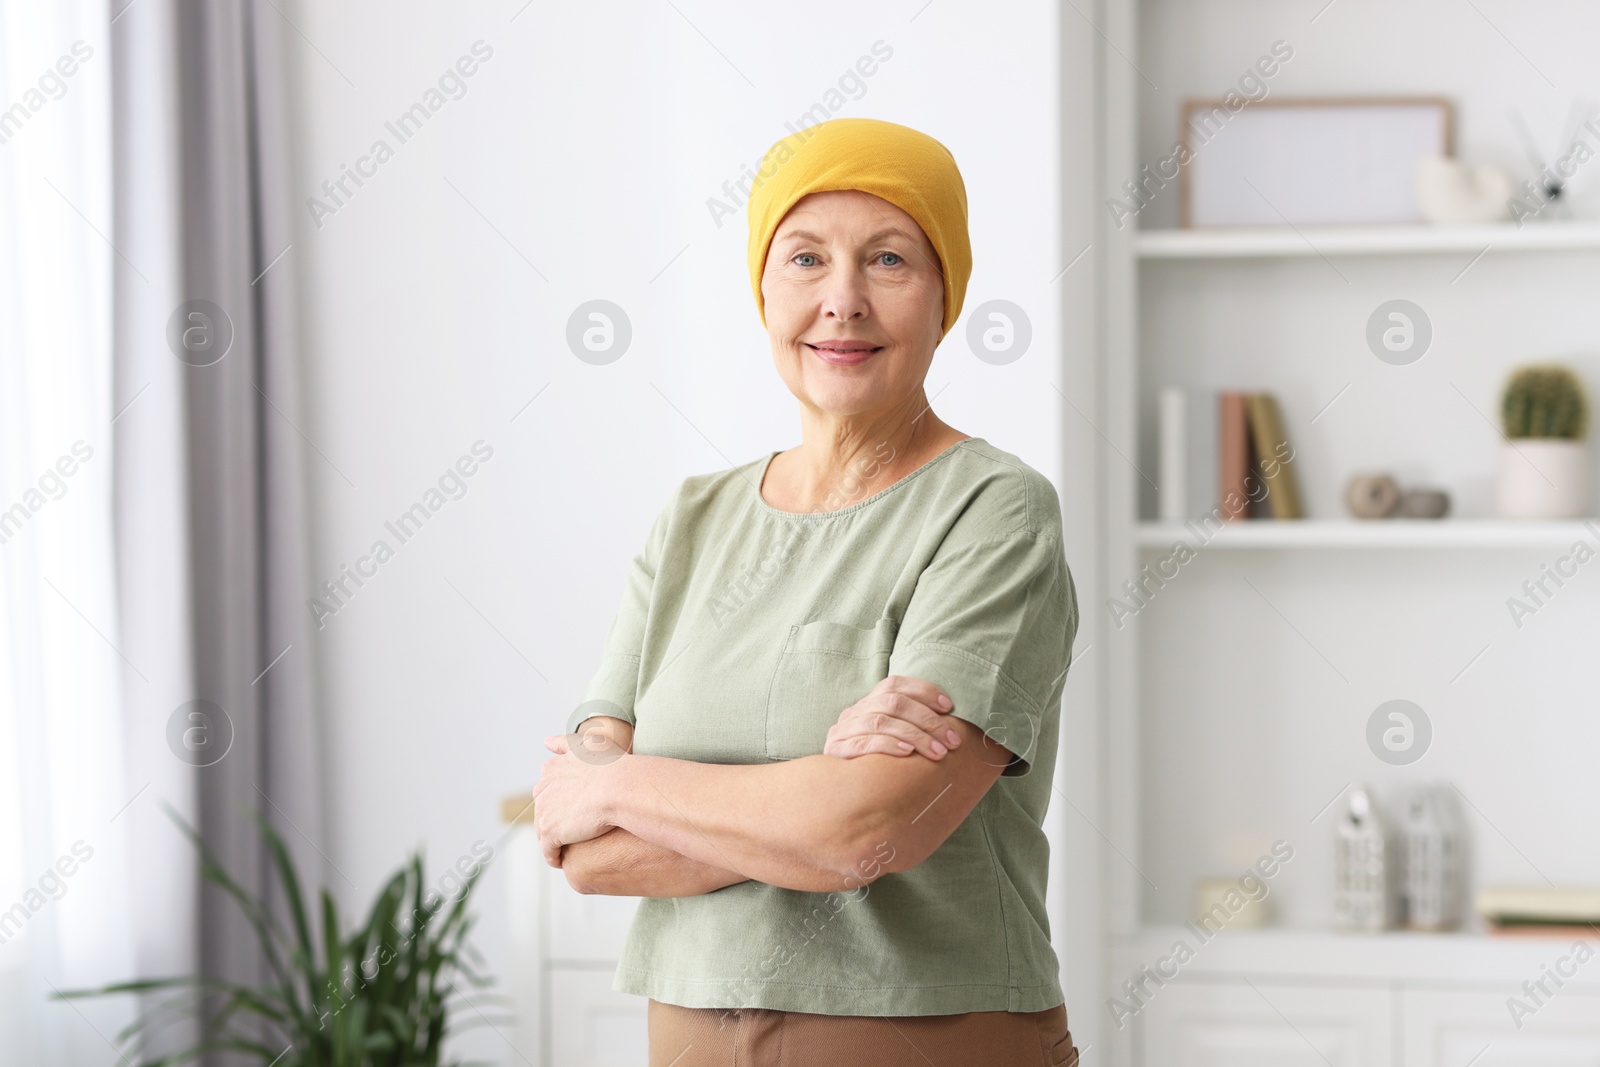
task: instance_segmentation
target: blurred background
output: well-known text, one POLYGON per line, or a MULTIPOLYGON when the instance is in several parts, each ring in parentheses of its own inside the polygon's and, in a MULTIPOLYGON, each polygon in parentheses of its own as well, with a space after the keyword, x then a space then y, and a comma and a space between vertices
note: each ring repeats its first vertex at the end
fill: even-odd
MULTIPOLYGON (((776 374, 748 284, 744 205, 763 151, 781 136, 838 115, 878 117, 921 129, 950 147, 967 184, 975 265, 963 315, 934 359, 926 390, 940 418, 1023 458, 1057 485, 1082 616, 1064 702, 1051 832, 1050 916, 1073 1031, 1086 1064, 1590 1064, 1600 1059, 1600 835, 1590 654, 1600 634, 1588 389, 1599 370, 1599 9, 1584 0, 1091 0, 743 6, 696 0, 590 6, 518 0, 383 4, 292 0, 0 0, 0 1031, 7 1063, 129 1064, 192 1046, 207 1034, 181 1000, 141 1032, 124 1030, 184 989, 61 997, 135 979, 199 977, 259 1042, 212 1053, 212 1062, 293 1063, 387 1006, 421 1026, 425 1056, 560 1066, 643 1062, 644 1003, 609 988, 632 901, 573 894, 518 821, 553 734, 580 700, 650 522, 680 481, 799 444, 795 403, 776 374), (303 889, 309 951, 301 955, 293 884, 303 889), (331 911, 343 966, 322 942, 331 911)), ((339 1062, 399 1062, 381 1037, 339 1062)))

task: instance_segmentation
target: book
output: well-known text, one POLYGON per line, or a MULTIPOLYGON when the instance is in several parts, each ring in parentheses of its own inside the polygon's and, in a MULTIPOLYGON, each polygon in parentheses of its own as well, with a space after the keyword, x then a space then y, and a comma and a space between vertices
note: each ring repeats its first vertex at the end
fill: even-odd
POLYGON ((1219 439, 1217 427, 1218 405, 1214 390, 1169 386, 1158 392, 1158 471, 1157 516, 1160 520, 1178 522, 1201 515, 1210 517, 1218 501, 1216 451, 1219 439))
POLYGON ((1293 461, 1293 450, 1287 439, 1276 398, 1270 392, 1247 393, 1246 399, 1251 445, 1251 471, 1265 486, 1263 517, 1269 516, 1279 520, 1305 518, 1293 461))
POLYGON ((1491 936, 1504 937, 1547 937, 1567 939, 1593 939, 1600 935, 1600 924, 1584 925, 1536 922, 1537 923, 1489 923, 1486 930, 1491 936))
POLYGON ((1187 398, 1183 389, 1176 387, 1166 387, 1160 391, 1158 399, 1158 475, 1159 483, 1158 516, 1161 520, 1180 521, 1188 517, 1188 460, 1190 429, 1187 414, 1187 398))
POLYGON ((1476 900, 1476 909, 1489 923, 1504 927, 1544 924, 1549 925, 1579 925, 1591 923, 1600 924, 1600 888, 1581 888, 1563 889, 1536 886, 1516 887, 1501 886, 1481 889, 1476 900))
POLYGON ((1218 398, 1219 462, 1217 492, 1217 509, 1224 519, 1230 521, 1248 518, 1250 501, 1247 483, 1251 461, 1246 393, 1224 390, 1218 398))

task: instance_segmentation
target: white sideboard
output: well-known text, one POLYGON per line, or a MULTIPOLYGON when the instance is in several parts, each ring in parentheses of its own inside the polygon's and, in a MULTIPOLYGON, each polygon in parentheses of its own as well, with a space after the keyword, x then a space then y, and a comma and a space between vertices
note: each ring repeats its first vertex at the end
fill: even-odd
POLYGON ((646 999, 612 990, 614 970, 639 898, 579 894, 570 888, 561 872, 545 864, 534 829, 526 823, 515 823, 507 834, 503 852, 507 861, 515 965, 510 984, 518 1031, 511 1038, 517 1053, 504 1062, 539 1067, 640 1067, 647 1059, 646 999))
MULTIPOLYGON (((1225 932, 1206 944, 1165 985, 1145 981, 1146 996, 1126 1023, 1133 1036, 1136 1062, 1178 1067, 1600 1067, 1600 936, 1585 941, 1597 954, 1581 965, 1571 960, 1571 937, 1495 937, 1479 934, 1341 934, 1310 931, 1264 930, 1225 932), (1542 980, 1550 994, 1529 995, 1522 983, 1542 980), (1512 997, 1531 1010, 1514 1016, 1507 1001, 1512 997)), ((1182 930, 1156 928, 1121 944, 1123 972, 1130 976, 1164 958, 1182 930)))

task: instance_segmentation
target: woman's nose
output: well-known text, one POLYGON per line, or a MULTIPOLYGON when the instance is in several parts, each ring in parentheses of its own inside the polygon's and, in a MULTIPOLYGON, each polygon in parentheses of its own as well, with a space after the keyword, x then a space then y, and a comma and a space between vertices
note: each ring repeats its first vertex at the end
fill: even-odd
POLYGON ((823 295, 822 310, 824 316, 842 322, 865 316, 869 308, 866 281, 859 268, 852 265, 835 269, 828 278, 823 295))

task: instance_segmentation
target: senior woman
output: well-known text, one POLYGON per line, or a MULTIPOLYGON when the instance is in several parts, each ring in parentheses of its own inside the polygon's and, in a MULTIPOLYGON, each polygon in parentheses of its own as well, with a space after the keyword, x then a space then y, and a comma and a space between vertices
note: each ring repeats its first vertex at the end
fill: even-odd
POLYGON ((535 787, 535 824, 546 859, 580 892, 641 896, 613 988, 647 997, 651 1067, 745 1064, 910 1066, 1077 1064, 1045 910, 1048 846, 1043 830, 1056 756, 1061 698, 1079 613, 1063 548, 1059 498, 1050 482, 1014 455, 950 427, 930 411, 923 384, 937 345, 958 319, 971 266, 965 187, 950 152, 926 134, 888 122, 844 117, 790 135, 769 149, 748 205, 750 278, 779 376, 799 403, 802 444, 726 471, 687 478, 658 516, 632 568, 596 674, 535 787))

